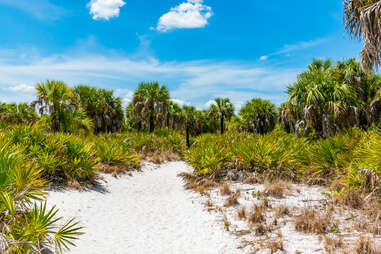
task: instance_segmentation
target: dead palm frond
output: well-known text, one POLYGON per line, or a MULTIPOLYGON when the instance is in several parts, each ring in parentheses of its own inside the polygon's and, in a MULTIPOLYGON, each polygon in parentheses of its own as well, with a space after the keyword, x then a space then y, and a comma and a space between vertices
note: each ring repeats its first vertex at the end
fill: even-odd
POLYGON ((361 64, 364 69, 371 70, 373 67, 377 67, 381 65, 380 57, 381 43, 381 1, 377 0, 344 0, 344 18, 346 30, 355 38, 364 40, 364 45, 361 54, 362 57, 361 64))

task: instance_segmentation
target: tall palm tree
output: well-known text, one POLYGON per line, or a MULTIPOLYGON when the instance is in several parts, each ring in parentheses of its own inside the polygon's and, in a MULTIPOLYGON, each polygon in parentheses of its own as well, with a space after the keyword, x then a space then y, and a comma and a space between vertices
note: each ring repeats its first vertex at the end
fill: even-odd
POLYGON ((259 98, 254 98, 243 107, 241 109, 239 113, 243 123, 243 129, 248 130, 246 131, 253 132, 263 134, 273 130, 275 128, 276 120, 276 114, 275 105, 271 103, 267 100, 263 100, 259 98))
POLYGON ((220 133, 223 135, 225 126, 224 125, 224 120, 226 119, 230 120, 230 119, 234 114, 234 107, 229 98, 216 98, 214 101, 215 103, 211 105, 210 110, 209 108, 210 115, 211 117, 216 118, 218 117, 220 121, 220 133))
POLYGON ((113 132, 120 131, 121 129, 124 116, 123 113, 121 99, 113 95, 113 91, 104 89, 98 89, 93 87, 82 85, 78 85, 74 90, 78 96, 79 102, 86 113, 94 122, 94 131, 96 134, 100 132, 113 132))
POLYGON ((289 99, 281 108, 281 120, 284 126, 289 130, 293 129, 298 134, 308 135, 311 131, 315 131, 317 135, 325 137, 353 126, 359 126, 366 127, 381 117, 381 105, 377 95, 381 88, 381 83, 377 75, 370 73, 365 73, 353 59, 341 62, 337 62, 334 67, 330 61, 315 60, 309 65, 308 70, 300 74, 297 81, 291 86, 287 88, 289 99))
POLYGON ((196 114, 196 108, 192 106, 183 106, 183 111, 185 124, 186 138, 186 142, 188 149, 190 146, 190 133, 194 131, 195 126, 196 114))
POLYGON ((31 107, 38 108, 39 113, 42 115, 46 114, 49 116, 50 124, 50 129, 54 132, 62 131, 67 132, 74 131, 78 128, 83 128, 88 130, 92 129, 93 125, 89 120, 78 103, 78 99, 76 93, 67 85, 61 81, 49 81, 38 83, 36 88, 38 99, 32 102, 31 107))
POLYGON ((139 126, 148 123, 149 132, 153 132, 155 128, 155 124, 163 126, 167 122, 167 118, 169 101, 170 97, 168 89, 164 85, 160 86, 158 82, 152 82, 148 83, 141 83, 136 91, 134 92, 133 103, 135 119, 138 123, 139 126))
POLYGON ((167 124, 167 128, 175 130, 180 130, 184 121, 184 116, 182 108, 177 104, 171 101, 170 101, 168 106, 167 121, 166 126, 167 124))
POLYGON ((378 67, 381 63, 380 59, 381 41, 381 1, 377 0, 344 0, 344 15, 345 27, 351 36, 357 39, 361 39, 365 42, 361 53, 362 57, 361 64, 363 68, 369 70, 373 67, 378 67))

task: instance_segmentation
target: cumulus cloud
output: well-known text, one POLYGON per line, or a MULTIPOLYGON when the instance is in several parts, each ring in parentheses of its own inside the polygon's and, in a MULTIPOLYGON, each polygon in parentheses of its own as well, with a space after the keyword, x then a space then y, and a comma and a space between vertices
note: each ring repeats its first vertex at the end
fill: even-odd
POLYGON ((126 106, 132 102, 133 98, 134 92, 128 89, 120 89, 120 88, 116 90, 115 93, 116 96, 121 97, 123 106, 126 106))
POLYGON ((176 98, 172 99, 171 100, 171 101, 177 104, 181 107, 185 105, 186 105, 190 104, 186 102, 185 101, 180 99, 174 99, 176 98))
POLYGON ((204 27, 208 24, 208 20, 212 15, 212 8, 203 4, 203 0, 188 0, 175 7, 171 8, 171 10, 160 17, 156 30, 164 32, 174 29, 185 28, 200 28, 204 27))
POLYGON ((208 108, 212 106, 212 105, 216 105, 216 102, 214 100, 210 100, 204 104, 204 107, 208 108))
POLYGON ((124 6, 126 3, 122 0, 90 0, 92 1, 88 3, 88 7, 90 8, 90 13, 93 17, 94 20, 101 19, 108 20, 113 17, 118 17, 120 12, 120 8, 124 6))

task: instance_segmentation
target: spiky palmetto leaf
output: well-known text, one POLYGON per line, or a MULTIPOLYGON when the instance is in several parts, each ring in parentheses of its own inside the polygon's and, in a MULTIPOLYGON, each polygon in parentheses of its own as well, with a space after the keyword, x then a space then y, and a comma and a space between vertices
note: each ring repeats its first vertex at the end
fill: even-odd
POLYGON ((47 186, 46 182, 40 178, 40 170, 36 169, 32 164, 25 163, 25 159, 17 146, 8 143, 0 142, 0 163, 1 173, 0 196, 0 220, 1 224, 0 241, 0 252, 12 254, 41 253, 42 249, 52 247, 57 249, 57 253, 62 253, 62 246, 67 247, 81 234, 81 227, 78 227, 78 223, 71 220, 63 225, 61 228, 57 227, 58 222, 62 220, 57 214, 57 208, 48 209, 45 202, 38 205, 34 202, 43 200, 47 186))
POLYGON ((364 45, 361 53, 362 57, 361 63, 363 68, 369 70, 373 67, 378 67, 381 63, 380 59, 381 41, 381 1, 377 0, 344 0, 344 17, 346 30, 354 37, 358 39, 362 38, 364 45))
POLYGON ((83 233, 79 231, 83 229, 83 227, 79 226, 79 222, 77 222, 73 219, 72 219, 68 221, 62 226, 54 233, 54 239, 56 252, 61 253, 65 250, 69 250, 70 246, 75 246, 73 240, 77 240, 79 236, 83 234, 83 233))

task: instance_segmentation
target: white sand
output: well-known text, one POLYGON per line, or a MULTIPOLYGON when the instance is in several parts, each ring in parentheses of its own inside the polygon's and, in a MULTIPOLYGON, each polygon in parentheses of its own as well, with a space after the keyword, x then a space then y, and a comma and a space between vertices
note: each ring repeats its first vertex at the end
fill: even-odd
POLYGON ((207 212, 198 194, 184 190, 183 182, 177 175, 178 173, 193 170, 182 162, 174 162, 161 165, 158 169, 153 170, 153 166, 149 164, 144 166, 142 173, 134 173, 133 177, 125 175, 117 179, 105 174, 106 183, 100 188, 83 192, 73 191, 49 191, 48 204, 55 205, 60 209, 60 215, 66 218, 75 217, 81 221, 81 225, 85 226, 85 233, 69 253, 87 254, 94 253, 99 254, 108 253, 123 254, 127 253, 140 254, 168 254, 172 253, 179 254, 191 253, 196 254, 214 254, 221 253, 234 254, 243 252, 236 248, 241 241, 225 231, 221 222, 217 220, 215 214, 207 212))

